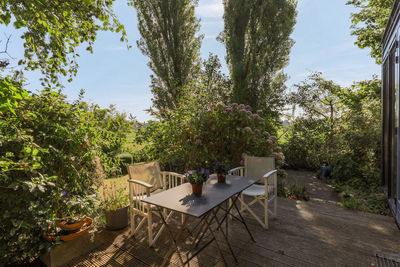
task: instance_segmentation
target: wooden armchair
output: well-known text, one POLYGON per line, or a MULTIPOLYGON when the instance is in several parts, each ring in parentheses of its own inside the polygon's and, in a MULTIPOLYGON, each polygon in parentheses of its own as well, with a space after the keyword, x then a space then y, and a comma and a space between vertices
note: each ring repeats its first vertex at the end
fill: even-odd
MULTIPOLYGON (((164 172, 160 170, 159 164, 157 161, 136 164, 128 166, 129 180, 130 213, 131 235, 134 235, 144 224, 147 219, 148 243, 151 247, 157 240, 164 229, 164 225, 153 235, 153 224, 152 217, 153 213, 157 215, 151 206, 140 201, 144 198, 162 191, 179 185, 185 182, 185 176, 183 175, 172 172, 164 172), (139 214, 142 218, 136 227, 135 217, 139 214)), ((171 220, 173 212, 170 212, 167 217, 167 220, 171 220)))
POLYGON ((256 157, 246 156, 244 161, 245 165, 244 166, 235 168, 229 171, 229 174, 233 175, 260 178, 261 180, 261 184, 255 184, 244 190, 238 200, 241 202, 241 212, 247 210, 257 221, 264 229, 268 229, 268 216, 270 212, 276 218, 277 210, 277 171, 275 168, 275 159, 272 157, 256 157), (251 206, 258 202, 264 209, 264 220, 260 219, 251 208, 251 206), (253 198, 250 202, 246 203, 243 196, 247 196, 253 198), (271 202, 273 203, 273 210, 271 211, 268 209, 271 202))

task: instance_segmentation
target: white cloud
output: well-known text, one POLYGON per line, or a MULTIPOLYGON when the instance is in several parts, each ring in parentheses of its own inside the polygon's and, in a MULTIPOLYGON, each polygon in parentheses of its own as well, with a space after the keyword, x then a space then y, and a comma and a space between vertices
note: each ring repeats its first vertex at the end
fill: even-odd
POLYGON ((201 17, 210 18, 222 18, 224 10, 222 0, 210 0, 206 1, 199 1, 199 5, 196 9, 196 13, 201 17))

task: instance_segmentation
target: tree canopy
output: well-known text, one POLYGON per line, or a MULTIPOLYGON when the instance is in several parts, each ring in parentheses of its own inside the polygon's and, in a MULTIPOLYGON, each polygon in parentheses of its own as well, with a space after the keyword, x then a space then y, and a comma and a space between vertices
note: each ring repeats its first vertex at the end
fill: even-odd
POLYGON ((349 0, 346 5, 352 5, 360 11, 357 13, 352 13, 351 18, 352 23, 351 27, 352 31, 351 34, 357 37, 357 41, 354 43, 360 48, 371 48, 371 52, 370 54, 375 60, 377 64, 381 64, 381 43, 384 32, 389 19, 390 14, 395 0, 349 0))
POLYGON ((196 35, 200 27, 199 20, 195 16, 194 10, 197 4, 197 0, 178 0, 174 1, 164 0, 144 1, 134 0, 130 3, 137 9, 138 27, 141 34, 141 38, 137 43, 143 54, 149 57, 150 60, 148 64, 150 68, 155 74, 151 76, 152 82, 151 87, 153 94, 153 106, 159 110, 171 109, 175 109, 178 105, 183 94, 185 86, 190 82, 190 78, 193 73, 195 64, 198 60, 202 37, 202 35, 196 35))
POLYGON ((279 72, 288 63, 288 56, 293 43, 289 36, 292 32, 296 21, 296 1, 290 0, 224 0, 224 30, 222 38, 226 46, 227 56, 227 60, 230 71, 233 87, 232 97, 235 102, 252 105, 255 108, 268 108, 267 112, 272 116, 271 112, 283 106, 283 99, 284 83, 286 76, 279 72))
POLYGON ((124 28, 115 15, 113 11, 112 6, 115 0, 71 0, 67 1, 61 0, 54 0, 50 1, 40 0, 16 0, 10 1, 4 0, 0 0, 0 23, 6 25, 12 24, 16 29, 23 29, 23 33, 21 37, 24 41, 24 58, 19 61, 19 64, 25 66, 25 70, 33 70, 40 69, 45 76, 44 83, 58 83, 60 74, 66 76, 70 74, 69 79, 76 75, 78 67, 77 59, 78 55, 76 49, 81 43, 87 43, 87 50, 92 51, 94 42, 99 30, 107 30, 121 32, 121 41, 125 41, 126 33, 124 28))

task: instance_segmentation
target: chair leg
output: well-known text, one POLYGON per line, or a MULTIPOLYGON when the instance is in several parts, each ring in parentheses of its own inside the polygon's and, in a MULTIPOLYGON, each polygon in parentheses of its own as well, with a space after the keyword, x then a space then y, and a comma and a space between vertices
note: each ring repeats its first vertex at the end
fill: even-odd
POLYGON ((151 247, 153 243, 153 239, 152 226, 152 214, 150 210, 148 212, 148 219, 147 217, 148 223, 148 241, 149 247, 151 247))
POLYGON ((130 214, 130 234, 132 237, 135 233, 136 224, 135 223, 136 215, 131 209, 130 214))
POLYGON ((268 186, 266 183, 265 188, 266 188, 265 193, 264 202, 265 200, 264 209, 265 209, 264 212, 265 212, 264 217, 264 229, 268 229, 268 186))
POLYGON ((274 197, 275 195, 274 202, 274 209, 273 211, 275 219, 277 215, 277 197, 278 197, 277 193, 278 187, 277 179, 277 175, 275 172, 274 177, 274 197))

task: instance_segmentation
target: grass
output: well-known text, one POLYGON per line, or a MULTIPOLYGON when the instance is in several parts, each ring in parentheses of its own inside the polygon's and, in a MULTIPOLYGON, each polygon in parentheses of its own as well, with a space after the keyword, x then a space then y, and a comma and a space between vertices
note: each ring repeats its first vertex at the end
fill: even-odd
MULTIPOLYGON (((104 179, 103 183, 107 186, 111 186, 112 183, 115 183, 117 189, 122 188, 123 188, 127 195, 128 193, 129 195, 129 190, 128 183, 129 175, 124 175, 124 176, 113 178, 104 179)), ((99 189, 100 196, 102 196, 103 192, 102 185, 99 189)))

